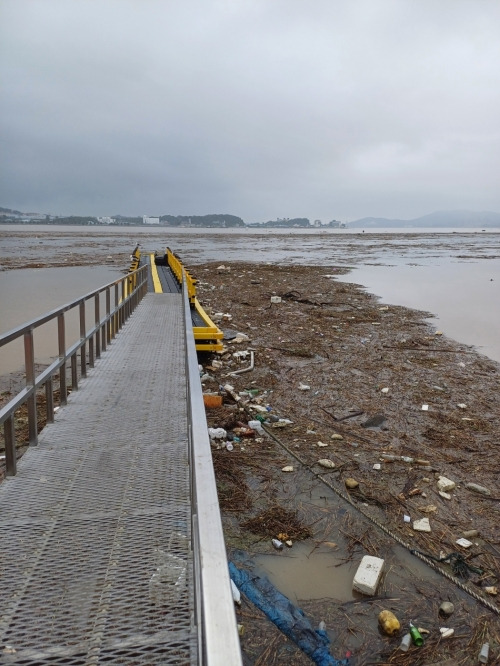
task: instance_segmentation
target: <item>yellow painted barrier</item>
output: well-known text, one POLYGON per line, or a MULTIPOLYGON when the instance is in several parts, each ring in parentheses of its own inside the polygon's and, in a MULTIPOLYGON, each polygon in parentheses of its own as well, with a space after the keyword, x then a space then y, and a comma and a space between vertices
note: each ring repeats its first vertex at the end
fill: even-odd
POLYGON ((223 347, 222 339, 224 334, 215 324, 210 318, 199 302, 196 296, 196 288, 197 280, 193 278, 176 255, 167 247, 167 262, 178 282, 182 284, 183 275, 185 275, 189 301, 190 301, 191 307, 195 309, 205 324, 204 326, 193 326, 193 332, 195 340, 195 346, 198 351, 222 351, 223 347))
MULTIPOLYGON (((132 272, 138 269, 140 264, 141 253, 138 246, 134 250, 131 256, 131 263, 129 268, 129 272, 132 272)), ((127 283, 127 296, 135 289, 136 285, 137 278, 135 274, 128 277, 127 283)))

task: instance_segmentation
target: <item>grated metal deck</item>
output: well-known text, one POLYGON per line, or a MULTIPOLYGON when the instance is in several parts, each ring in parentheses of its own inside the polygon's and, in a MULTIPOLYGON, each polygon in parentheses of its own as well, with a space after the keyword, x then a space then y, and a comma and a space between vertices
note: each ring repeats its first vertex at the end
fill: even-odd
POLYGON ((191 549, 191 516, 182 299, 181 294, 147 294, 133 315, 74 394, 41 434, 39 446, 29 449, 19 463, 18 474, 0 483, 0 664, 44 665, 151 664, 191 664, 197 662, 197 634, 191 549))

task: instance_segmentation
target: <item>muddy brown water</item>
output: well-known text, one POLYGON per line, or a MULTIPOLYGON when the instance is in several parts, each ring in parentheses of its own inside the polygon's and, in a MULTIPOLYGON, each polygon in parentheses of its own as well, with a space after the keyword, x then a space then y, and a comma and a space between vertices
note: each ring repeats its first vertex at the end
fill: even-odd
MULTIPOLYGON (((123 275, 122 271, 101 266, 85 267, 78 266, 63 268, 42 268, 5 271, 0 273, 0 335, 33 319, 76 299, 91 291, 115 280, 123 275)), ((57 355, 57 320, 35 329, 35 349, 36 361, 40 363, 48 362, 57 355)), ((17 371, 24 366, 24 351, 22 339, 0 349, 0 375, 17 371)), ((79 320, 78 309, 76 308, 66 315, 66 333, 68 347, 79 338, 79 320)), ((92 299, 87 304, 86 318, 89 329, 94 320, 94 303, 92 299)), ((105 312, 105 296, 101 297, 101 312, 105 312)))
POLYGON ((431 264, 405 264, 394 266, 358 266, 347 276, 342 276, 337 279, 346 282, 354 282, 364 285, 368 291, 382 297, 384 302, 431 312, 437 315, 433 323, 449 336, 464 343, 475 346, 478 350, 496 361, 500 362, 500 260, 467 262, 459 259, 450 260, 431 264))

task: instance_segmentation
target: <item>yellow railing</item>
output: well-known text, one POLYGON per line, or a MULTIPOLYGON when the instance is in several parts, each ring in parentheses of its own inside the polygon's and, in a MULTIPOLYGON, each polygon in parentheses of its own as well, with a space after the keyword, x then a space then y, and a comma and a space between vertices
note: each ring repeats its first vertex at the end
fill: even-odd
POLYGON ((196 297, 194 301, 194 306, 199 315, 205 323, 205 326, 193 326, 193 332, 197 350, 200 351, 222 351, 223 347, 222 341, 223 337, 223 333, 210 318, 201 305, 196 297))
POLYGON ((138 246, 134 250, 131 255, 131 263, 129 269, 129 273, 131 273, 126 282, 127 295, 133 292, 136 287, 137 279, 137 274, 133 273, 139 268, 140 263, 141 253, 138 246))
POLYGON ((178 282, 182 284, 183 273, 185 275, 188 293, 188 297, 191 308, 194 308, 204 323, 204 326, 193 326, 193 332, 197 351, 222 351, 223 347, 222 341, 223 337, 223 333, 210 318, 199 302, 196 296, 196 288, 197 280, 193 278, 176 255, 167 247, 167 262, 178 282))
POLYGON ((196 296, 196 286, 197 280, 193 278, 187 269, 183 265, 177 256, 167 247, 167 261, 179 284, 182 284, 183 273, 185 274, 189 301, 193 307, 196 296))

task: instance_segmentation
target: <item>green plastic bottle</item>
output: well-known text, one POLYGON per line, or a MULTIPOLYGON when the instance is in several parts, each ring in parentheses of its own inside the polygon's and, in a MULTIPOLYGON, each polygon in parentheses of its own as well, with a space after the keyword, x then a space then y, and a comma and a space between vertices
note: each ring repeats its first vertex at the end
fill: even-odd
POLYGON ((423 644, 423 640, 422 636, 418 630, 418 628, 410 621, 409 625, 410 627, 410 634, 412 638, 413 642, 416 646, 421 647, 423 644))

